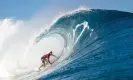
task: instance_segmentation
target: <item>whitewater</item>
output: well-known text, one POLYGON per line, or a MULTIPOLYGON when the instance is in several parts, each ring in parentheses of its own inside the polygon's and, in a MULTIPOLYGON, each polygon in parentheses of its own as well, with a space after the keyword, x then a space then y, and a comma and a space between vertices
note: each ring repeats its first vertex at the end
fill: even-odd
POLYGON ((60 15, 55 19, 54 19, 52 23, 48 25, 44 24, 35 25, 35 23, 25 21, 21 20, 15 20, 11 18, 0 20, 0 79, 3 80, 65 80, 78 80, 76 79, 83 80, 108 80, 106 79, 113 80, 119 79, 128 80, 132 80, 133 69, 132 64, 133 64, 132 60, 133 50, 133 21, 133 15, 132 13, 113 10, 89 9, 85 8, 80 8, 73 11, 68 12, 60 15), (48 67, 40 72, 37 72, 37 68, 40 66, 41 62, 40 57, 44 54, 48 53, 49 51, 53 51, 53 54, 59 58, 49 57, 53 65, 48 67))

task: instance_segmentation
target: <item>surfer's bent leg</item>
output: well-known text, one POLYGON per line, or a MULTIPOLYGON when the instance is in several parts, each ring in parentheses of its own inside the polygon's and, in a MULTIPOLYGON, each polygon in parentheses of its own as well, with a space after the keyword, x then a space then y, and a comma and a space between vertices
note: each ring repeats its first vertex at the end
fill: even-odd
POLYGON ((41 67, 45 67, 45 63, 43 63, 39 68, 40 71, 41 67))
POLYGON ((47 65, 48 62, 48 59, 46 57, 45 61, 47 65))
POLYGON ((41 67, 45 67, 45 63, 46 59, 42 59, 42 64, 39 68, 40 71, 41 67))
POLYGON ((47 63, 51 64, 48 56, 45 60, 47 62, 46 65, 47 63))

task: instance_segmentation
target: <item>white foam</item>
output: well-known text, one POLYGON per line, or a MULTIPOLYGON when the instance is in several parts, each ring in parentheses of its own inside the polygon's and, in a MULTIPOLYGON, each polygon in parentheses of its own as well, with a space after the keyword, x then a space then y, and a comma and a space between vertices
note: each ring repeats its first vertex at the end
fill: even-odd
MULTIPOLYGON (((0 78, 6 77, 5 78, 5 79, 9 79, 18 74, 20 74, 31 71, 32 70, 39 65, 40 65, 40 58, 44 53, 48 53, 51 49, 53 51, 55 55, 59 56, 61 55, 61 51, 64 49, 62 58, 59 62, 63 60, 69 56, 71 54, 69 53, 68 53, 71 49, 73 47, 69 46, 65 48, 64 47, 64 40, 60 36, 56 36, 52 35, 51 37, 45 38, 35 45, 33 46, 35 38, 41 33, 45 31, 45 29, 50 29, 50 27, 45 27, 43 24, 43 26, 38 28, 31 24, 27 22, 18 20, 9 19, 5 19, 0 21, 0 72, 0 78), (69 54, 66 54, 67 53, 69 54)), ((85 8, 80 8, 78 9, 67 13, 59 14, 61 15, 57 17, 51 25, 53 25, 60 17, 70 15, 81 10, 90 10, 85 8)), ((47 74, 55 70, 61 66, 63 66, 63 64, 62 63, 61 65, 54 67, 46 72, 48 73, 41 73, 44 74, 42 75, 47 74)), ((73 40, 73 36, 68 39, 69 40, 73 40)), ((70 34, 66 35, 69 36, 69 35, 70 34)), ((77 39, 76 43, 78 41, 77 39)), ((54 62, 54 57, 53 60, 54 62)), ((71 42, 73 41, 69 41, 71 42)), ((70 44, 72 43, 68 43, 70 44)))

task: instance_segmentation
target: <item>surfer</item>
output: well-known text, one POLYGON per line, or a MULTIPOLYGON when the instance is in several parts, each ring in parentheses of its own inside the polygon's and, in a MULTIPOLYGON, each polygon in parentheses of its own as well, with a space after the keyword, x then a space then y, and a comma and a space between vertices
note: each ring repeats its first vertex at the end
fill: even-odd
POLYGON ((41 58, 42 64, 39 68, 40 71, 41 67, 46 67, 44 66, 48 63, 52 65, 52 64, 49 59, 50 59, 50 56, 55 56, 53 57, 59 58, 52 54, 52 52, 51 50, 49 53, 42 56, 41 58))

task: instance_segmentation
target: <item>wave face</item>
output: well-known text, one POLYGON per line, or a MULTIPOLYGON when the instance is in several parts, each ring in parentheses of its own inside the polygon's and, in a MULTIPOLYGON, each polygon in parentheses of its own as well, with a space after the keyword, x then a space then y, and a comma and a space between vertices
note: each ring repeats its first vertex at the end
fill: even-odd
POLYGON ((39 79, 42 80, 132 80, 133 78, 132 73, 133 75, 133 14, 131 13, 112 10, 106 10, 92 9, 90 10, 82 10, 76 11, 70 14, 67 14, 57 20, 52 26, 48 33, 44 33, 39 36, 39 40, 46 37, 46 35, 48 36, 52 36, 52 34, 56 34, 61 36, 64 38, 65 42, 64 50, 63 54, 68 55, 60 58, 62 58, 62 62, 61 62, 63 66, 61 68, 57 69, 49 74, 44 76, 39 79))

